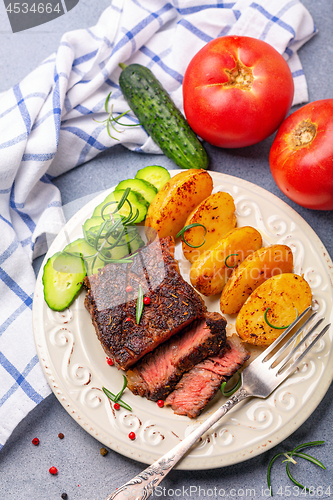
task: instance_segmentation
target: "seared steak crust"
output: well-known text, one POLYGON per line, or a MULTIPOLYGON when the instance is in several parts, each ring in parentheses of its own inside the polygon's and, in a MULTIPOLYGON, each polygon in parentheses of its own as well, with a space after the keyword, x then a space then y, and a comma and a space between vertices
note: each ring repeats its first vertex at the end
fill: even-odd
POLYGON ((175 389, 167 398, 165 404, 171 406, 175 414, 184 415, 193 418, 197 417, 208 403, 215 395, 218 391, 222 383, 230 379, 249 357, 249 353, 245 349, 238 337, 234 336, 227 339, 225 349, 220 352, 218 356, 210 357, 195 366, 189 371, 182 376, 175 389))
POLYGON ((108 264, 94 275, 85 278, 84 283, 88 290, 85 301, 85 306, 90 313, 98 337, 106 353, 120 369, 127 369, 135 363, 147 353, 194 321, 203 317, 206 311, 206 306, 199 295, 181 276, 178 271, 178 265, 173 256, 174 243, 172 238, 168 237, 156 240, 133 255, 133 262, 129 264, 108 264), (150 305, 144 306, 139 325, 136 320, 137 300, 140 285, 145 296, 150 298, 150 305), (128 285, 132 286, 132 291, 126 292, 128 285))
POLYGON ((206 313, 206 317, 202 320, 197 322, 178 334, 173 336, 166 342, 157 347, 154 351, 144 356, 135 367, 127 372, 128 387, 134 394, 143 396, 153 401, 164 399, 174 389, 182 374, 207 357, 217 354, 225 346, 226 338, 226 320, 218 313, 206 313))

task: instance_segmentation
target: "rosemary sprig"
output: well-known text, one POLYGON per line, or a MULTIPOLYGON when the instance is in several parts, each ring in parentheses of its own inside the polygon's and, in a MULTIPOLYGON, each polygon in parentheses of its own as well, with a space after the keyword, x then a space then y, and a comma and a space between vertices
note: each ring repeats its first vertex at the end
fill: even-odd
POLYGON ((126 381, 126 386, 124 382, 124 384, 123 389, 116 395, 107 389, 106 389, 103 385, 102 390, 107 397, 113 402, 115 403, 116 402, 122 407, 130 411, 132 411, 132 408, 126 403, 121 399, 120 399, 122 394, 124 391, 127 385, 127 380, 125 376, 123 376, 126 381))
POLYGON ((139 325, 142 314, 144 305, 143 298, 143 291, 141 285, 139 285, 138 295, 137 299, 136 314, 136 321, 139 325))
POLYGON ((128 199, 131 188, 126 188, 119 202, 113 201, 104 204, 101 210, 101 215, 104 221, 98 228, 97 231, 88 230, 84 230, 84 237, 89 244, 96 250, 95 254, 84 257, 87 259, 92 259, 92 269, 98 258, 105 263, 133 263, 132 257, 124 257, 120 259, 116 259, 112 258, 112 251, 115 247, 126 246, 135 239, 136 235, 131 239, 128 238, 129 232, 134 231, 134 224, 139 214, 138 209, 134 215, 132 205, 128 199), (129 214, 124 216, 119 213, 126 202, 129 208, 129 214), (116 209, 106 214, 106 208, 114 204, 116 209))
POLYGON ((287 456, 287 460, 282 461, 286 463, 286 471, 289 478, 292 482, 303 490, 310 491, 309 488, 305 487, 294 478, 290 472, 290 463, 295 463, 294 457, 302 458, 311 462, 325 470, 327 469, 320 461, 313 457, 307 454, 299 451, 305 447, 317 446, 325 443, 325 441, 314 441, 312 442, 308 442, 297 446, 292 450, 288 452, 284 453, 279 453, 274 456, 271 460, 268 467, 267 474, 267 483, 271 493, 271 497, 273 494, 270 478, 270 474, 272 466, 276 459, 282 456, 287 456))
POLYGON ((106 123, 106 126, 108 134, 111 138, 115 140, 120 140, 117 138, 112 136, 110 128, 111 127, 115 132, 119 133, 122 131, 117 130, 114 125, 114 123, 119 124, 117 125, 128 127, 139 126, 140 124, 141 123, 134 124, 130 124, 120 123, 119 120, 120 119, 124 116, 130 112, 130 110, 128 110, 122 113, 116 118, 113 114, 113 104, 111 104, 110 111, 109 110, 109 102, 112 92, 113 91, 111 91, 106 98, 104 105, 104 108, 108 116, 105 120, 99 121, 95 119, 93 120, 99 123, 106 123))
MULTIPOLYGON (((267 308, 264 314, 264 319, 268 326, 274 329, 285 329, 289 327, 293 322, 292 322, 288 325, 282 326, 276 326, 270 323, 268 319, 267 318, 267 314, 270 309, 271 308, 267 308)), ((294 321, 298 318, 299 314, 297 309, 295 307, 297 315, 294 321)))
POLYGON ((204 245, 206 241, 205 238, 205 237, 207 233, 207 228, 202 224, 198 223, 195 223, 184 226, 178 233, 177 232, 176 239, 181 236, 182 241, 187 245, 192 248, 198 248, 204 245), (200 245, 196 245, 196 246, 189 243, 185 238, 184 234, 185 232, 194 227, 202 227, 205 229, 205 233, 203 237, 203 241, 200 245))

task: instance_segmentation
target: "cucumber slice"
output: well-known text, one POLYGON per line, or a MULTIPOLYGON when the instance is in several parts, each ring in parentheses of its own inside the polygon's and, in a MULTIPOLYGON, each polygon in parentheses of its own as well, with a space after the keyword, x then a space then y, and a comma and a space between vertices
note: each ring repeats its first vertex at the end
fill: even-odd
POLYGON ((140 203, 144 205, 147 209, 147 211, 150 204, 139 192, 133 190, 132 192, 136 195, 140 203))
POLYGON ((44 290, 44 297, 46 302, 51 309, 57 311, 62 311, 72 303, 82 286, 82 282, 86 274, 86 270, 82 257, 67 254, 63 252, 58 252, 49 259, 44 267, 42 279, 44 290))
POLYGON ((93 274, 97 272, 99 268, 105 267, 105 262, 98 257, 95 258, 96 252, 95 248, 91 245, 83 238, 80 238, 70 243, 65 247, 63 252, 69 254, 82 257, 84 261, 86 269, 87 275, 93 274))
POLYGON ((75 255, 85 257, 90 257, 96 254, 96 252, 95 248, 88 243, 84 238, 80 238, 70 243, 64 248, 64 252, 75 255))
MULTIPOLYGON (((126 233, 120 240, 117 245, 110 250, 107 250, 107 252, 110 256, 110 258, 117 260, 117 259, 121 259, 129 254, 128 237, 126 233)), ((116 240, 111 237, 107 239, 110 244, 111 244, 116 241, 116 240)))
POLYGON ((138 170, 138 171, 135 177, 137 179, 145 180, 155 186, 158 192, 171 177, 169 171, 163 167, 155 165, 152 166, 148 166, 142 169, 138 170))
MULTIPOLYGON (((82 227, 83 229, 84 238, 85 238, 87 242, 93 244, 92 242, 94 238, 94 234, 96 235, 99 230, 100 226, 106 221, 100 216, 96 216, 90 218, 85 221, 82 227)), ((106 231, 102 230, 101 236, 105 235, 106 231)))
MULTIPOLYGON (((112 204, 106 206, 103 212, 104 216, 115 211, 117 207, 117 203, 113 203, 115 202, 119 202, 123 195, 125 190, 118 190, 109 194, 104 200, 101 204, 96 207, 93 213, 93 217, 97 216, 101 216, 103 207, 107 204, 112 202, 112 204)), ((133 215, 135 215, 137 208, 139 212, 139 215, 135 222, 136 223, 142 222, 145 218, 147 213, 147 208, 144 204, 140 203, 136 194, 130 191, 127 198, 130 203, 131 202, 133 215)), ((118 213, 126 218, 130 213, 130 206, 126 201, 118 213)))
MULTIPOLYGON (((150 203, 137 191, 133 190, 130 191, 135 194, 137 197, 139 202, 143 205, 148 209, 150 203)), ((115 189, 115 190, 119 190, 118 185, 115 189)))
POLYGON ((137 232, 136 236, 133 239, 133 234, 130 234, 128 237, 128 245, 129 253, 133 253, 137 251, 137 250, 145 245, 145 244, 139 233, 137 232))
POLYGON ((127 188, 131 188, 132 192, 133 192, 137 195, 138 194, 143 198, 149 206, 152 201, 157 193, 157 188, 153 185, 145 180, 136 178, 138 179, 129 179, 121 181, 116 187, 114 191, 122 190, 127 188))
POLYGON ((104 221, 104 219, 100 216, 95 216, 88 219, 84 222, 83 227, 84 231, 87 231, 94 227, 99 227, 104 221))
MULTIPOLYGON (((99 256, 95 257, 97 250, 91 245, 84 238, 80 238, 70 243, 64 248, 64 252, 76 256, 80 256, 83 258, 88 276, 97 273, 99 268, 100 269, 109 263, 99 256)), ((110 236, 104 248, 104 254, 109 259, 119 260, 126 256, 131 252, 135 251, 142 246, 143 242, 136 229, 134 228, 136 234, 132 233, 124 235, 114 248, 108 248, 117 240, 110 236)), ((97 233, 100 227, 91 227, 89 231, 97 233)), ((103 239, 99 241, 102 245, 103 239)))
MULTIPOLYGON (((93 246, 96 237, 100 230, 101 225, 106 221, 101 217, 95 216, 87 219, 83 225, 84 236, 86 241, 93 246)), ((108 240, 105 245, 106 249, 111 246, 116 240, 116 235, 112 234, 108 238, 108 240)), ((106 231, 112 227, 109 225, 105 227, 105 231, 103 230, 100 234, 99 244, 103 244, 103 237, 106 236, 106 231)), ((128 246, 127 243, 128 239, 123 236, 117 245, 121 247, 128 246)), ((125 255, 124 251, 124 247, 121 252, 117 252, 117 259, 122 257, 118 257, 118 255, 125 256, 128 252, 127 250, 125 255)), ((119 232, 117 229, 118 236, 121 229, 125 229, 126 232, 128 228, 123 228, 123 226, 119 226, 119 232)), ((131 231, 135 230, 135 233, 137 233, 137 229, 135 226, 131 226, 131 231)), ((115 249, 114 247, 112 253, 115 249)))

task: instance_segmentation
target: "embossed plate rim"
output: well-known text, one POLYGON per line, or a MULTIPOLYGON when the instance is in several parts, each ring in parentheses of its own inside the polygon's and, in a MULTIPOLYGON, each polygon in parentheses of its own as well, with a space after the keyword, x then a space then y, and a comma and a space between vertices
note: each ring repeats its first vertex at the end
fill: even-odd
MULTIPOLYGON (((47 258, 63 246, 65 231, 69 232, 78 225, 78 221, 105 197, 106 193, 112 191, 112 188, 100 194, 79 210, 70 220, 59 234, 51 246, 45 258, 37 280, 33 308, 33 320, 34 334, 37 351, 43 370, 54 393, 62 405, 75 420, 88 432, 94 437, 107 446, 123 455, 148 464, 163 454, 166 450, 160 449, 158 445, 152 450, 139 443, 131 442, 128 438, 128 444, 110 432, 105 432, 105 426, 97 425, 92 411, 87 411, 68 394, 68 388, 55 365, 60 361, 50 351, 46 338, 44 313, 46 308, 43 297, 42 279, 42 270, 47 258)), ((226 466, 246 460, 267 450, 286 438, 300 426, 313 412, 324 396, 333 378, 333 365, 331 370, 326 370, 322 376, 319 388, 298 412, 296 417, 272 433, 263 436, 260 442, 255 445, 248 444, 238 451, 227 450, 224 454, 208 456, 202 455, 190 455, 184 458, 178 466, 179 469, 194 470, 226 466)), ((284 202, 266 190, 245 180, 220 173, 209 171, 215 183, 225 183, 237 189, 243 189, 255 195, 258 199, 265 198, 279 211, 286 212, 287 216, 298 225, 306 236, 307 242, 311 242, 320 257, 321 262, 332 284, 333 280, 332 262, 324 246, 316 234, 303 218, 284 202)), ((178 417, 171 415, 172 428, 177 429, 182 423, 186 417, 178 417)), ((172 170, 170 175, 174 175, 181 170, 172 170)), ((146 402, 149 407, 152 411, 151 402, 146 402)), ((196 422, 190 421, 188 428, 196 422)), ((198 420, 205 418, 204 413, 198 420)), ((332 307, 332 291, 330 297, 332 307)), ((80 376, 79 370, 75 376, 80 376)), ((176 443, 170 443, 170 447, 176 443)))

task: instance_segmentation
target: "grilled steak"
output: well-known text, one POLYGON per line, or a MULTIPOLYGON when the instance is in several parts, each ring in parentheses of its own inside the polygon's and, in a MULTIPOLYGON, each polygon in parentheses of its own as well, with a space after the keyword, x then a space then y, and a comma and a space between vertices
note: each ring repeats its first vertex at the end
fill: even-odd
POLYGON ((224 381, 226 381, 242 366, 249 356, 238 337, 234 336, 227 339, 226 347, 218 356, 210 357, 198 364, 182 376, 175 389, 166 399, 165 404, 171 406, 175 413, 179 415, 185 415, 189 417, 194 418, 198 416, 206 405, 216 394, 224 381))
POLYGON ((84 284, 88 290, 85 300, 85 305, 90 313, 98 337, 106 353, 119 368, 127 369, 149 352, 194 321, 204 317, 206 310, 206 306, 199 295, 181 276, 178 271, 178 265, 173 256, 174 242, 172 238, 168 237, 155 241, 133 254, 133 262, 129 264, 108 264, 94 275, 85 278, 84 284), (150 298, 150 304, 144 306, 139 325, 136 318, 137 306, 137 300, 140 286, 144 295, 150 298), (128 286, 133 287, 129 293, 128 286))
POLYGON ((172 337, 166 342, 159 346, 152 352, 144 356, 135 367, 127 372, 128 387, 134 394, 143 396, 153 401, 163 399, 174 389, 182 374, 207 357, 217 354, 225 346, 226 338, 226 320, 218 313, 207 313, 204 319, 196 322, 185 330, 172 337))

